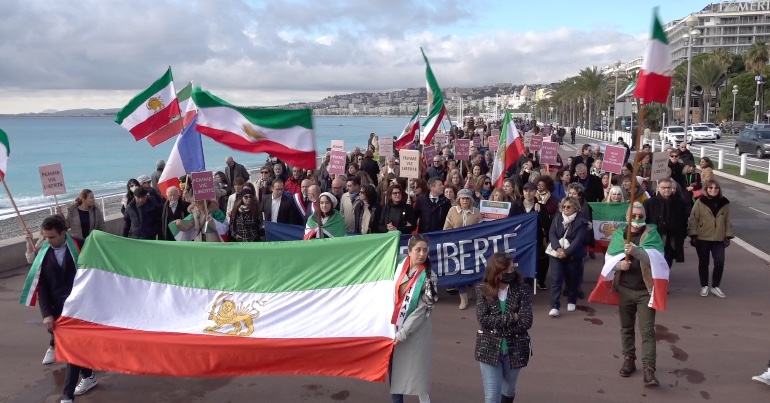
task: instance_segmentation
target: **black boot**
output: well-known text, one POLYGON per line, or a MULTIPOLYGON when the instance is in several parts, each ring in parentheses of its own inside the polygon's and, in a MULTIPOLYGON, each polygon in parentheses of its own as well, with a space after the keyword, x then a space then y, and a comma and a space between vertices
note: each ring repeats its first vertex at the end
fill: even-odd
POLYGON ((515 397, 515 395, 511 397, 503 395, 501 395, 501 403, 511 403, 514 401, 515 397))

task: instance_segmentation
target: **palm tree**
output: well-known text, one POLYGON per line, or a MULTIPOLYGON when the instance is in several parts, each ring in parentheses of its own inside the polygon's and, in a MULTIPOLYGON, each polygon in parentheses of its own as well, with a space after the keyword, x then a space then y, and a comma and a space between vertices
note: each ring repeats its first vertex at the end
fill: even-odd
POLYGON ((702 99, 701 106, 701 117, 705 106, 710 108, 712 95, 721 84, 725 77, 722 71, 721 66, 716 63, 710 58, 701 59, 692 64, 691 78, 694 86, 700 86, 702 99))
POLYGON ((767 63, 770 58, 770 53, 768 50, 768 44, 764 41, 757 41, 759 42, 752 43, 743 55, 744 62, 747 69, 756 75, 760 73, 763 66, 767 63))
POLYGON ((585 120, 588 122, 588 128, 594 128, 593 119, 595 111, 597 111, 599 103, 606 97, 608 84, 608 77, 603 74, 595 67, 585 68, 579 72, 576 81, 576 90, 583 95, 587 106, 587 116, 585 120))
POLYGON ((709 58, 718 66, 723 75, 727 74, 728 70, 733 63, 735 56, 727 50, 723 48, 716 48, 709 54, 709 58))

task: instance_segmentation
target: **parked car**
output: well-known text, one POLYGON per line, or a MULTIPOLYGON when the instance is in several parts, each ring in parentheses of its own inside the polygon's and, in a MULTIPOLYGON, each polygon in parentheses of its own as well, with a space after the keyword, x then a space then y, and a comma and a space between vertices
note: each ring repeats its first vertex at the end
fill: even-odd
POLYGON ((660 140, 665 142, 674 144, 679 143, 686 141, 688 142, 692 139, 689 135, 685 140, 685 131, 684 127, 680 126, 665 126, 661 131, 659 135, 660 140))
POLYGON ((709 128, 715 134, 717 139, 721 139, 721 129, 714 124, 715 123, 713 123, 707 122, 699 124, 709 128))
POLYGON ((687 135, 691 138, 691 142, 702 141, 710 141, 715 144, 717 138, 713 131, 706 126, 700 125, 691 125, 687 131, 687 135))
POLYGON ((744 129, 736 139, 735 148, 736 154, 740 155, 743 153, 753 153, 756 157, 761 159, 766 155, 770 155, 770 127, 757 129, 758 128, 744 129))
POLYGON ((737 134, 746 128, 746 123, 741 121, 733 121, 731 122, 726 122, 721 125, 722 133, 728 133, 737 134))

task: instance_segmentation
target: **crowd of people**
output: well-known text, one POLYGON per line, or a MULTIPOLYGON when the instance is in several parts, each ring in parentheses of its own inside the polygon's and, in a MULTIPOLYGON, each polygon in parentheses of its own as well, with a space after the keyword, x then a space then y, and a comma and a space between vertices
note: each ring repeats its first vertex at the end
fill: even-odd
MULTIPOLYGON (((538 153, 527 150, 510 166, 499 185, 492 182, 490 168, 494 163, 494 154, 488 150, 487 137, 500 123, 469 122, 464 128, 453 127, 446 136, 424 147, 435 147, 435 157, 423 163, 420 178, 408 179, 399 176, 398 153, 382 159, 376 142, 350 151, 344 175, 328 173, 329 154, 315 170, 292 167, 271 156, 254 177, 241 165, 228 156, 225 170, 214 173, 217 198, 196 201, 187 177, 180 178, 181 187, 169 187, 162 196, 156 183, 164 164, 159 160, 156 173, 129 180, 122 204, 124 237, 175 241, 172 225, 183 231, 195 230, 194 241, 264 242, 265 222, 304 225, 306 240, 393 231, 415 234, 409 242, 408 257, 398 265, 397 302, 416 292, 421 301, 397 328, 391 375, 392 401, 401 402, 404 394, 418 395, 421 402, 429 402, 430 368, 430 314, 436 294, 436 280, 427 255, 429 240, 421 234, 476 225, 483 221, 478 206, 483 199, 510 203, 509 216, 532 214, 537 216, 537 278, 525 279, 513 269, 513 257, 498 252, 487 261, 483 282, 448 290, 459 297, 459 310, 468 308, 470 291, 474 291, 479 325, 476 348, 487 402, 513 401, 518 371, 528 363, 530 353, 528 329, 532 326, 531 289, 550 290, 550 318, 561 315, 561 299, 566 296, 568 313, 576 310, 577 300, 586 297, 582 288, 585 259, 594 258, 591 202, 623 203, 634 199, 626 217, 639 224, 629 229, 639 236, 652 229, 662 238, 667 266, 683 261, 686 238, 697 250, 701 296, 727 297, 721 288, 726 250, 733 235, 730 219, 730 204, 713 176, 711 160, 701 159, 699 172, 685 142, 669 150, 668 178, 652 182, 650 176, 650 149, 643 150, 616 175, 602 171, 603 154, 600 145, 583 144, 578 154, 554 165, 540 164, 538 153), (481 141, 471 147, 469 158, 455 158, 454 140, 479 136, 481 141), (708 271, 713 257, 713 273, 708 271)), ((625 249, 630 259, 618 266, 621 300, 631 301, 620 307, 625 361, 619 374, 627 376, 634 372, 634 317, 638 315, 643 342, 644 385, 656 387, 654 348, 649 346, 651 333, 654 346, 654 311, 638 302, 651 295, 642 273, 646 258, 636 242, 625 249)), ((104 229, 104 217, 93 201, 93 193, 85 188, 71 208, 43 222, 43 238, 49 242, 56 259, 46 257, 46 264, 67 270, 69 278, 41 281, 41 290, 48 287, 59 296, 69 292, 54 289, 71 287, 74 267, 62 260, 57 248, 63 246, 64 233, 81 243, 93 230, 104 229)), ((91 370, 68 367, 64 402, 96 385, 91 370), (84 377, 77 387, 78 373, 84 377)), ((53 362, 53 321, 60 315, 64 300, 48 301, 46 311, 41 297, 41 309, 52 338, 43 363, 53 362)), ((521 133, 540 131, 536 122, 515 122, 521 133)), ((35 258, 29 249, 28 260, 35 258)))

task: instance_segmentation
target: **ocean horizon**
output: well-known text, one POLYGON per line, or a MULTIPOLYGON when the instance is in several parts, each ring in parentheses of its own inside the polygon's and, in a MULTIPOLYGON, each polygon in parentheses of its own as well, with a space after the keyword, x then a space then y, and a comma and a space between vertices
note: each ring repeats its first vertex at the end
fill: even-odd
MULTIPOLYGON (((97 197, 125 193, 128 179, 154 173, 157 160, 167 160, 175 140, 171 139, 153 148, 145 141, 135 141, 131 134, 108 117, 0 117, 0 127, 8 134, 11 151, 5 180, 20 210, 30 210, 51 205, 55 198, 44 196, 39 174, 39 166, 61 163, 66 187, 66 194, 58 196, 60 203, 73 200, 83 188, 91 189, 97 197)), ((333 140, 343 140, 348 151, 356 147, 365 147, 371 132, 381 136, 398 136, 407 123, 410 117, 370 116, 313 116, 316 135, 316 150, 319 155, 324 154, 333 140)), ((203 136, 203 144, 206 169, 212 171, 224 170, 227 155, 251 170, 263 166, 268 155, 246 153, 234 150, 203 136)), ((7 194, 3 190, 0 194, 0 220, 14 213, 7 194)))

